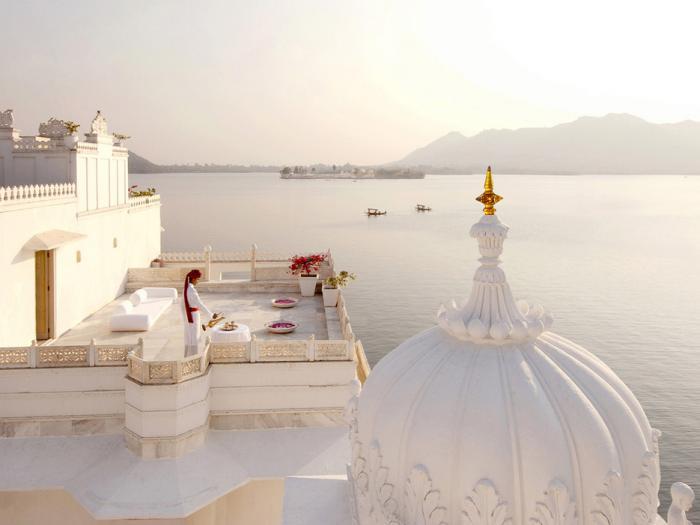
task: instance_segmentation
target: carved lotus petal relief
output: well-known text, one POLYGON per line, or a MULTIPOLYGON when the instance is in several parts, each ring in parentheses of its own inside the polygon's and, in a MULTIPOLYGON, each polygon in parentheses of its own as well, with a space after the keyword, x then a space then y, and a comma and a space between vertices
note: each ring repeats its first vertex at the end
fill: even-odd
POLYGON ((595 508, 591 513, 593 523, 600 525, 625 525, 622 518, 622 503, 624 500, 624 487, 622 477, 618 472, 610 471, 607 475, 601 491, 595 495, 595 508))
POLYGON ((375 440, 370 447, 369 459, 370 471, 370 496, 372 500, 373 512, 379 512, 385 519, 384 523, 392 523, 396 521, 398 507, 398 503, 394 497, 394 486, 389 480, 389 469, 383 465, 383 459, 379 445, 375 440))
POLYGON ((447 509, 440 504, 440 491, 433 489, 431 478, 425 465, 417 465, 411 471, 406 481, 404 490, 405 502, 405 525, 446 525, 446 520, 447 509))
POLYGON ((575 503, 570 497, 568 487, 560 480, 554 479, 549 485, 545 493, 544 501, 537 502, 535 506, 535 514, 530 521, 536 525, 576 525, 576 516, 575 503))
POLYGON ((356 440, 352 444, 352 460, 351 469, 355 484, 355 486, 361 495, 367 494, 369 487, 369 477, 366 470, 367 466, 367 461, 362 454, 362 443, 356 440))
POLYGON ((642 464, 642 471, 637 482, 637 489, 632 498, 634 525, 648 525, 656 519, 657 511, 659 504, 658 494, 659 486, 659 473, 658 456, 653 452, 647 452, 644 456, 642 464))
POLYGON ((508 506, 500 497, 493 483, 487 479, 483 479, 477 482, 470 495, 465 498, 461 515, 461 521, 462 525, 509 525, 512 521, 508 514, 508 506))
POLYGON ((345 408, 344 413, 345 418, 349 426, 350 437, 351 441, 355 439, 358 433, 358 409, 359 397, 355 394, 348 402, 345 408))

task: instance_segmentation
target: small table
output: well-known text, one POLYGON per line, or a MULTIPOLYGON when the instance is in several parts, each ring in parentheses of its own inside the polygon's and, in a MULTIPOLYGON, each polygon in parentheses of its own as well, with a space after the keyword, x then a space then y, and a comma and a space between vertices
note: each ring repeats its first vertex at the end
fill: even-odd
POLYGON ((247 342, 251 341, 251 334, 248 326, 237 322, 238 326, 235 330, 229 331, 222 330, 218 325, 211 329, 211 343, 247 342))

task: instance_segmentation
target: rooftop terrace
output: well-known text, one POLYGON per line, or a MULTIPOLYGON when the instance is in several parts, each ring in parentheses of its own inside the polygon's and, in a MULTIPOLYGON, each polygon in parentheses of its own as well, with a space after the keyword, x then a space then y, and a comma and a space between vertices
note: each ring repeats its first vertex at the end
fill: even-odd
MULTIPOLYGON (((297 293, 257 293, 242 290, 233 292, 201 292, 200 297, 211 311, 223 313, 226 319, 249 326, 252 335, 260 339, 267 339, 279 341, 307 339, 313 336, 316 340, 343 339, 339 319, 335 308, 323 308, 322 296, 302 297, 297 293), (265 323, 280 319, 295 321, 299 325, 295 332, 288 334, 270 334, 265 327, 265 323), (299 298, 298 306, 290 309, 281 309, 271 306, 271 300, 281 296, 299 298)), ((184 341, 181 298, 168 308, 148 332, 111 332, 110 327, 110 318, 119 302, 129 299, 127 293, 101 309, 61 336, 54 342, 54 346, 84 345, 94 339, 99 344, 135 344, 139 338, 143 338, 143 359, 164 361, 183 358, 184 341)))
MULTIPOLYGON (((148 268, 129 268, 126 292, 54 340, 28 346, 0 348, 0 369, 128 366, 128 377, 144 384, 179 383, 205 374, 210 363, 305 362, 348 360, 357 362, 358 378, 363 382, 369 371, 362 344, 352 331, 342 293, 336 307, 324 307, 321 293, 311 297, 301 297, 297 280, 289 275, 287 258, 278 254, 260 252, 254 244, 249 252, 213 252, 210 246, 199 252, 164 253, 148 268), (211 311, 223 313, 224 319, 248 326, 252 339, 245 342, 209 337, 214 331, 207 331, 200 340, 199 353, 185 356, 181 296, 165 308, 146 331, 112 331, 111 318, 117 312, 119 303, 129 300, 129 293, 141 288, 162 287, 180 290, 185 274, 193 268, 199 268, 205 277, 197 286, 201 298, 211 311), (291 334, 272 334, 265 328, 266 323, 279 320, 292 321, 298 325, 291 334), (272 307, 272 300, 281 297, 294 297, 299 301, 294 308, 282 309, 272 307)), ((329 250, 319 272, 321 279, 333 274, 332 257, 329 250)), ((127 330, 144 326, 123 326, 127 330)))

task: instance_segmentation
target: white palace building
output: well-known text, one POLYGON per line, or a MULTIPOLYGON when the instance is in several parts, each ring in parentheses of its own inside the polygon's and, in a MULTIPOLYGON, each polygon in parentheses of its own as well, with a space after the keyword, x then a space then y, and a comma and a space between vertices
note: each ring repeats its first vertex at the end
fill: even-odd
MULTIPOLYGON (((126 150, 108 133, 106 119, 98 112, 82 142, 71 123, 52 119, 40 126, 39 136, 22 136, 13 127, 12 111, 0 112, 0 267, 4 282, 0 305, 0 525, 162 525, 684 525, 695 494, 685 483, 674 483, 666 520, 659 515, 659 431, 652 428, 635 396, 604 363, 588 351, 552 332, 553 318, 539 306, 515 300, 499 262, 508 229, 494 213, 498 202, 489 168, 483 194, 484 215, 470 229, 481 256, 469 299, 450 302, 437 313, 437 325, 405 341, 369 371, 362 346, 351 327, 343 295, 331 306, 317 295, 300 296, 298 283, 286 275, 286 257, 260 252, 214 252, 210 247, 187 253, 161 253, 160 197, 154 191, 130 192, 126 150), (199 294, 209 308, 240 324, 233 335, 214 327, 205 332, 194 355, 185 355, 181 298, 183 275, 193 268, 203 271, 199 294), (274 319, 292 319, 298 330, 282 335, 267 333, 266 324, 274 319), (271 302, 282 293, 297 303, 283 314, 271 302)), ((333 261, 328 252, 321 275, 333 274, 333 261)))
POLYGON ((128 188, 128 150, 114 144, 103 116, 98 112, 84 141, 79 141, 77 135, 68 134, 63 121, 52 119, 40 125, 38 136, 21 136, 19 130, 13 128, 13 113, 5 110, 0 116, 0 267, 6 283, 0 301, 0 346, 24 345, 31 341, 52 339, 75 325, 124 291, 127 268, 145 266, 160 253, 161 224, 158 197, 130 199, 128 188))

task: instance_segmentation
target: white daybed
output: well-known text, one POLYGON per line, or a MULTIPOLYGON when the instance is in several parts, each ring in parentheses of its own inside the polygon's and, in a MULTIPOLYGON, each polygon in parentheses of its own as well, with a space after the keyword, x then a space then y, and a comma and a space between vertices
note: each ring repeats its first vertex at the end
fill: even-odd
POLYGON ((110 325, 112 331, 148 331, 168 307, 174 303, 177 298, 177 290, 173 288, 146 287, 136 291, 126 300, 121 302, 117 305, 115 313, 111 316, 110 325))

